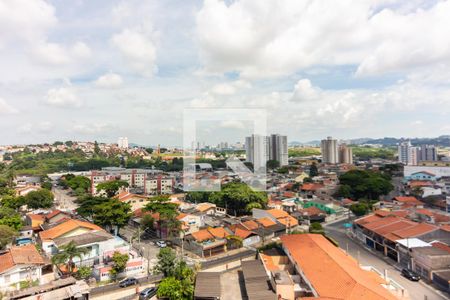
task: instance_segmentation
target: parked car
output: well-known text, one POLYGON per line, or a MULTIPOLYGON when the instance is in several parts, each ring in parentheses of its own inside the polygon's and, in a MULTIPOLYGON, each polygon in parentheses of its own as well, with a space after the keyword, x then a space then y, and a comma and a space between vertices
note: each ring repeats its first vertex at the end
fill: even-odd
POLYGON ((157 241, 156 244, 158 247, 163 248, 167 247, 167 246, 166 242, 161 240, 162 241, 157 241))
POLYGON ((121 287, 127 287, 132 285, 136 285, 138 282, 136 278, 127 278, 123 280, 119 283, 120 288, 121 287))
POLYGON ((408 279, 412 281, 418 281, 420 280, 420 276, 416 273, 411 270, 404 268, 403 270, 402 268, 401 274, 408 279))
POLYGON ((150 287, 152 288, 147 288, 141 291, 139 295, 139 300, 144 300, 149 299, 156 295, 157 291, 157 287, 150 287))

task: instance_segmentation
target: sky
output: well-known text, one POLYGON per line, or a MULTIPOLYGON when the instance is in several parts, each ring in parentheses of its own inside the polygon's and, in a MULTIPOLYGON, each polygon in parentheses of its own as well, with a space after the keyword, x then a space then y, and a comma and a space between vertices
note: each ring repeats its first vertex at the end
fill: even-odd
MULTIPOLYGON (((146 145, 182 146, 183 110, 195 108, 218 110, 225 108, 253 108, 267 110, 267 132, 287 135, 290 141, 309 141, 331 136, 341 139, 368 137, 433 137, 450 133, 450 1, 394 0, 310 0, 227 0, 164 0, 0 0, 0 145, 48 142, 59 140, 73 140, 115 142, 119 136, 127 136, 130 142, 146 145)), ((251 126, 246 122, 220 120, 199 126, 199 135, 209 143, 242 141, 251 126)))

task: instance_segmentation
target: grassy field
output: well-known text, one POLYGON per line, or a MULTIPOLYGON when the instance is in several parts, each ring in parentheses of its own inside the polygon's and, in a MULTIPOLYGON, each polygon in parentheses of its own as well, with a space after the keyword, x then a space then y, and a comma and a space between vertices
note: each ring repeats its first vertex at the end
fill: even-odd
POLYGON ((316 147, 296 147, 294 148, 290 148, 288 149, 288 153, 289 157, 306 157, 316 155, 321 155, 321 151, 320 148, 316 147))

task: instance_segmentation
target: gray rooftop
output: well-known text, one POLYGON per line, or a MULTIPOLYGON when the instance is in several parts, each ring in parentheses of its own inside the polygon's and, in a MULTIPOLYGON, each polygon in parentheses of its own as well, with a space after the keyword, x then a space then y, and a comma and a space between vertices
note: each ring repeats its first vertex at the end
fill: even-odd
POLYGON ((80 235, 68 237, 60 238, 56 238, 54 241, 57 247, 63 246, 63 245, 67 244, 72 241, 78 246, 86 245, 99 242, 105 241, 109 239, 113 239, 112 235, 104 231, 96 231, 87 233, 80 235))
POLYGON ((259 260, 252 260, 250 261, 242 261, 241 265, 244 277, 245 285, 247 296, 249 300, 265 300, 276 299, 276 295, 269 287, 268 277, 264 268, 262 264, 259 260))
POLYGON ((205 298, 220 299, 221 293, 220 272, 199 272, 197 275, 195 285, 194 297, 199 298, 205 298))

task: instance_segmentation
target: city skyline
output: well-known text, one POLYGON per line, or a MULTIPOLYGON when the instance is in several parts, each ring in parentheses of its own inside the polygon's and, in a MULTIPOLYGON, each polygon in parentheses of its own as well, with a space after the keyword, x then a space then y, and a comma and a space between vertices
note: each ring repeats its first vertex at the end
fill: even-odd
MULTIPOLYGON (((450 49, 446 30, 449 26, 450 1, 365 1, 336 3, 285 1, 184 1, 180 2, 140 1, 76 1, 69 4, 58 1, 31 0, 27 1, 5 1, 1 15, 0 61, 5 71, 0 77, 0 144, 20 144, 65 140, 99 140, 112 143, 120 136, 128 136, 130 141, 139 144, 182 145, 182 113, 184 108, 254 107, 267 109, 269 116, 268 130, 288 135, 291 141, 312 141, 330 135, 345 139, 364 137, 436 136, 449 134, 450 92, 448 85, 450 49), (22 28, 17 34, 11 34, 14 28, 22 28)), ((240 125, 221 122, 218 130, 239 129, 240 125)))

